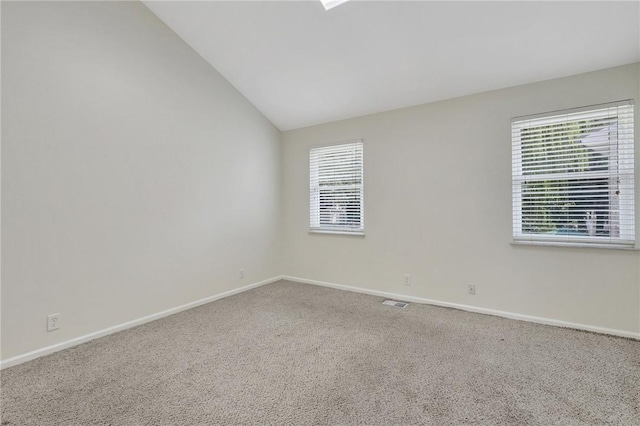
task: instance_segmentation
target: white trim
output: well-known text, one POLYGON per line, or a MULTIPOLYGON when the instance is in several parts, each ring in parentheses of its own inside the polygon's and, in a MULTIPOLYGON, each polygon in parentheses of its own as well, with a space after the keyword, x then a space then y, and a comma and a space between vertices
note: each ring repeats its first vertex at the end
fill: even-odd
POLYGON ((343 230, 343 231, 334 230, 330 230, 322 228, 323 229, 311 229, 307 232, 310 234, 320 234, 343 235, 360 237, 364 237, 365 235, 364 231, 355 231, 351 232, 343 230))
POLYGON ((542 241, 546 245, 577 245, 581 247, 615 248, 635 246, 634 171, 634 105, 632 100, 610 103, 512 118, 512 189, 513 239, 517 241, 542 241), (556 197, 568 197, 575 210, 556 209, 561 202, 556 197), (552 234, 553 228, 576 226, 575 232, 560 232, 556 235, 552 234), (578 158, 572 151, 579 147, 581 155, 591 152, 599 156, 597 160, 590 155, 578 158), (574 134, 566 135, 567 129, 572 129, 584 119, 584 128, 573 130, 574 134), (523 221, 529 221, 536 230, 525 230, 523 221), (550 125, 558 125, 546 135, 542 128, 550 125), (600 229, 607 235, 597 235, 596 226, 600 229), (545 184, 542 189, 530 184, 545 184), (574 167, 574 161, 579 161, 580 167, 574 167), (529 129, 532 133, 525 133, 524 129, 529 129))
POLYGON ((639 251, 640 249, 634 245, 614 245, 586 243, 559 241, 530 240, 514 240, 509 243, 514 246, 534 246, 557 247, 586 248, 595 248, 619 250, 634 251, 639 251))
POLYGON ((516 313, 485 308, 418 297, 356 287, 345 285, 289 276, 284 275, 282 279, 304 284, 316 285, 326 287, 398 300, 458 309, 466 311, 497 316, 511 319, 561 327, 588 331, 640 340, 640 333, 569 322, 553 319, 520 314, 516 313))
POLYGON ((354 139, 350 139, 341 141, 333 142, 324 142, 311 144, 309 147, 309 150, 317 148, 326 148, 343 145, 348 144, 358 143, 359 142, 364 143, 364 139, 362 138, 356 138, 354 139))
POLYGON ((634 105, 633 99, 632 99, 589 105, 580 107, 557 110, 533 114, 513 117, 511 121, 514 122, 534 119, 547 117, 548 116, 569 114, 587 111, 605 109, 614 107, 634 105))
POLYGON ((9 358, 0 362, 0 369, 7 368, 62 350, 102 337, 149 322, 205 304, 240 293, 268 284, 281 280, 283 276, 277 276, 265 280, 221 293, 159 312, 91 333, 62 342, 9 358))
POLYGON ((364 234, 364 139, 354 140, 320 146, 310 147, 309 153, 309 232, 340 234, 364 234), (330 225, 322 224, 320 202, 322 185, 319 183, 325 179, 335 179, 334 173, 344 177, 348 176, 355 177, 359 175, 361 183, 330 185, 331 188, 353 190, 359 192, 359 222, 357 228, 345 225, 330 225), (324 166, 329 168, 329 174, 321 179, 320 175, 322 159, 326 154, 340 153, 340 159, 332 158, 324 166), (341 167, 349 165, 352 170, 343 176, 347 169, 341 167), (350 159, 342 158, 343 154, 353 155, 350 159), (359 153, 360 162, 354 161, 359 153))
POLYGON ((417 303, 454 308, 466 311, 497 316, 512 319, 542 324, 588 331, 640 340, 640 333, 625 331, 532 316, 503 311, 424 298, 339 284, 284 275, 275 277, 195 301, 98 331, 9 358, 0 362, 0 369, 7 368, 102 337, 121 331, 208 303, 281 280, 286 280, 304 284, 315 285, 359 293, 417 303))

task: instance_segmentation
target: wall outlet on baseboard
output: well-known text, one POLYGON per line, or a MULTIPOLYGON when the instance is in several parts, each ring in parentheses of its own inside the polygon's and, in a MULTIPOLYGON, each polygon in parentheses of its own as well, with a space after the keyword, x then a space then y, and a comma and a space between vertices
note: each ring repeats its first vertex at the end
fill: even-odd
POLYGON ((474 284, 468 284, 468 294, 471 295, 476 295, 476 285, 474 284))
POLYGON ((244 269, 240 269, 239 275, 240 279, 244 279, 245 277, 245 273, 244 269))
POLYGON ((48 315, 47 320, 47 330, 48 332, 56 330, 60 328, 60 313, 56 313, 48 315))
POLYGON ((404 285, 406 286, 410 286, 412 285, 411 276, 410 274, 404 274, 404 285))

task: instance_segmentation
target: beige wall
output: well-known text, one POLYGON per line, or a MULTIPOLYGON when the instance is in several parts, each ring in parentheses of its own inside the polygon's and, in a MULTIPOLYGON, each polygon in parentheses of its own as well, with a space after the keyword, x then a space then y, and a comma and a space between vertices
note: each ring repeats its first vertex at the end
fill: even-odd
POLYGON ((279 179, 279 132, 234 88, 139 2, 2 2, 2 359, 8 358, 278 275, 279 271, 279 179), (61 312, 61 330, 46 333, 46 315, 61 312), (246 269, 245 280, 239 280, 239 269, 246 269))
POLYGON ((640 98, 640 63, 597 72, 471 96, 285 132, 282 147, 285 241, 284 272, 291 276, 413 296, 636 333, 640 331, 640 252, 618 250, 511 246, 511 168, 510 121, 512 117, 632 98, 638 105, 640 98), (364 138, 365 184, 365 237, 308 234, 308 153, 310 145, 364 138), (467 283, 477 284, 477 296, 467 295, 467 283), (412 274, 413 286, 403 285, 403 274, 412 274))

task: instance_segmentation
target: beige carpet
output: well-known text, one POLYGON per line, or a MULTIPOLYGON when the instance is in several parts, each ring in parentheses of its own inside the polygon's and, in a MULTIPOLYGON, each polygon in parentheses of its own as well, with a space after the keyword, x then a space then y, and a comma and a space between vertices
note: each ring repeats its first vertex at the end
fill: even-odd
POLYGON ((638 341, 527 323, 443 308, 413 304, 405 309, 383 306, 380 298, 301 284, 278 282, 2 371, 2 425, 116 425, 307 424, 475 424, 590 425, 609 424, 640 425, 640 345, 638 341))

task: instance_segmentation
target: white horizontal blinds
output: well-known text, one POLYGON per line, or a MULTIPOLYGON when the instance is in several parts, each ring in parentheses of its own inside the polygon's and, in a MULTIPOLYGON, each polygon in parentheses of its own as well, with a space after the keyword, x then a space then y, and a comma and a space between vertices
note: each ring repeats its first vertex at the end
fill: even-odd
POLYGON ((310 229, 345 232, 362 232, 363 228, 363 145, 362 140, 346 143, 310 149, 310 229))
POLYGON ((513 228, 515 241, 541 241, 598 245, 633 246, 635 238, 634 219, 634 166, 633 105, 631 100, 547 115, 518 118, 512 121, 513 213, 513 228))

